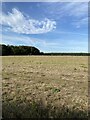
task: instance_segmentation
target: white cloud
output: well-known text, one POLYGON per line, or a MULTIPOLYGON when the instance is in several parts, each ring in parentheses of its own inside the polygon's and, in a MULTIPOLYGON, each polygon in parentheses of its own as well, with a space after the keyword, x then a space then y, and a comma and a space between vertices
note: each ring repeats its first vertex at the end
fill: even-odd
POLYGON ((37 34, 46 33, 51 31, 56 28, 56 22, 47 18, 46 18, 42 21, 37 20, 28 18, 23 15, 20 11, 14 8, 12 9, 12 13, 8 13, 8 15, 7 15, 4 13, 3 13, 1 18, 3 19, 0 20, 0 24, 1 24, 5 26, 10 27, 8 28, 14 32, 18 33, 31 34, 37 34))

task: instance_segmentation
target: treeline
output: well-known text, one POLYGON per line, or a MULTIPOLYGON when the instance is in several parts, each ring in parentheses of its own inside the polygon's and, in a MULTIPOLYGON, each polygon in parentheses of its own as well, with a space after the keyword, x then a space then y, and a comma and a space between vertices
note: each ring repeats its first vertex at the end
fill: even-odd
POLYGON ((55 55, 60 56, 58 55, 65 56, 90 56, 90 53, 44 53, 44 55, 45 55, 55 56, 53 55, 57 56, 55 55))
POLYGON ((20 46, 6 45, 2 44, 2 46, 0 43, 0 53, 1 51, 0 55, 4 56, 7 55, 5 56, 10 55, 40 55, 40 50, 34 47, 30 46, 20 46))
POLYGON ((35 47, 31 46, 16 46, 10 45, 0 44, 0 55, 4 56, 11 55, 41 55, 54 56, 54 55, 57 56, 55 55, 60 56, 58 55, 63 56, 65 55, 66 56, 90 56, 90 53, 46 53, 40 52, 40 50, 35 47))

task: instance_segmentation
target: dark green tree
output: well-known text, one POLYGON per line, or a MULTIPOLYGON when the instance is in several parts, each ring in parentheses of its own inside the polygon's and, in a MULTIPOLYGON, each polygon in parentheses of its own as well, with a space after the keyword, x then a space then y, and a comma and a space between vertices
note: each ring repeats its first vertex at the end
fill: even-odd
POLYGON ((39 55, 40 53, 40 52, 37 48, 30 46, 15 46, 11 45, 10 47, 10 45, 6 45, 2 44, 1 46, 0 44, 0 51, 2 54, 3 55, 39 55))

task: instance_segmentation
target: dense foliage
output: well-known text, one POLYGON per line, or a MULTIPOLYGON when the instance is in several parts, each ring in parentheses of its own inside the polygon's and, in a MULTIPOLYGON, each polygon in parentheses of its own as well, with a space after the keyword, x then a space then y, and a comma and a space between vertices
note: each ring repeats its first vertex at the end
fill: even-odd
POLYGON ((2 44, 4 45, 0 45, 0 51, 3 51, 1 52, 2 54, 3 55, 39 55, 40 53, 40 52, 37 48, 30 46, 16 46, 10 45, 6 45, 2 44))

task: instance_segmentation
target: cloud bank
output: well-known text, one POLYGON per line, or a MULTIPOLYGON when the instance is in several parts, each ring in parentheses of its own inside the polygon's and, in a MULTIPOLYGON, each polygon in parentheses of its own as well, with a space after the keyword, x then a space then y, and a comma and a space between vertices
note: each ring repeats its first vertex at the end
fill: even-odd
POLYGON ((48 19, 49 18, 45 18, 45 19, 41 21, 33 19, 27 18, 29 17, 22 15, 24 14, 15 8, 13 8, 12 11, 12 13, 8 12, 8 14, 2 13, 2 18, 1 16, 2 20, 1 18, 0 23, 1 24, 8 27, 8 30, 10 30, 17 33, 28 34, 40 34, 49 32, 56 28, 56 21, 48 19))

